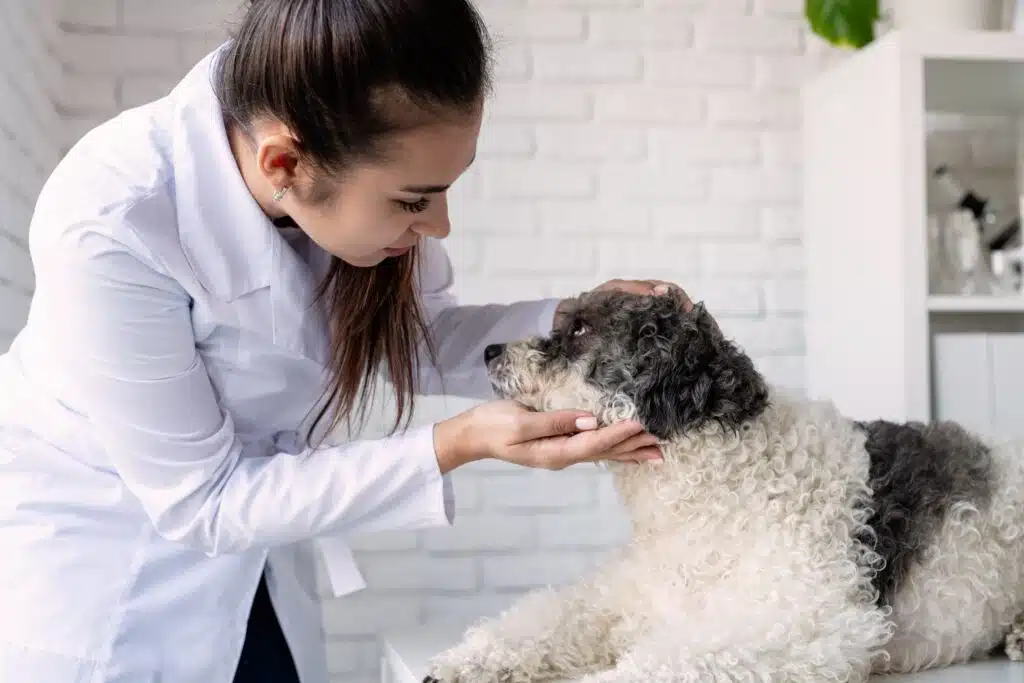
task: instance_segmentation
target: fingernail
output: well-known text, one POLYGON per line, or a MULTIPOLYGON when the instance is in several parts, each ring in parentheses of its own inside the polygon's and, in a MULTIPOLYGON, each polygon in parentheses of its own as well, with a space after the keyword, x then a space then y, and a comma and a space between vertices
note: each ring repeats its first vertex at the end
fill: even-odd
POLYGON ((576 429, 585 430, 596 429, 598 425, 597 419, 594 417, 579 417, 575 422, 576 429))
POLYGON ((662 295, 668 293, 669 287, 663 284, 658 284, 660 285, 655 286, 654 290, 653 290, 655 294, 662 295))

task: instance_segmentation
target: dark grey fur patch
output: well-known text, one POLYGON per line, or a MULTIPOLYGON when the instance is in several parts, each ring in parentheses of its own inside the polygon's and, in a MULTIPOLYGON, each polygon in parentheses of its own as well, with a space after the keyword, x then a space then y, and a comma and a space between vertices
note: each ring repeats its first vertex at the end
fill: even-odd
POLYGON ((969 502, 983 508, 990 502, 993 487, 991 457, 987 447, 958 425, 948 422, 929 424, 914 422, 903 424, 882 420, 854 423, 867 433, 866 448, 870 457, 869 485, 873 491, 872 512, 869 522, 874 538, 861 538, 884 558, 884 565, 873 579, 881 604, 891 604, 905 578, 922 553, 933 543, 951 507, 957 502, 969 502))
POLYGON ((648 432, 666 439, 697 428, 712 420, 733 431, 768 407, 769 395, 767 384, 749 357, 734 343, 725 337, 702 303, 687 311, 682 300, 674 296, 641 296, 620 292, 603 292, 582 296, 558 329, 538 347, 549 363, 579 362, 587 368, 587 380, 607 395, 626 394, 636 403, 639 418, 648 432))

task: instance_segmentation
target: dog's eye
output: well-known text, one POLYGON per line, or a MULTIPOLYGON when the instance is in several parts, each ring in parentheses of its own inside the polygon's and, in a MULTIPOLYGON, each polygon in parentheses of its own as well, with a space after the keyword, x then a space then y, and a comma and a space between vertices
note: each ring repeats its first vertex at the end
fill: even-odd
POLYGON ((582 321, 576 321, 573 325, 570 332, 571 336, 576 337, 582 336, 584 334, 589 330, 588 326, 582 321))

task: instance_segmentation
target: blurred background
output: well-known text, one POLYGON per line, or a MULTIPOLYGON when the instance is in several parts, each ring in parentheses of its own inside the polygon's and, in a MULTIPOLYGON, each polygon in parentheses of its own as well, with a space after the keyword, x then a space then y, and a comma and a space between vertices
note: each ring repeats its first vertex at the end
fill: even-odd
MULTIPOLYGON (((803 255, 800 213, 800 85, 819 70, 847 57, 809 34, 801 0, 491 0, 478 2, 498 43, 498 86, 488 111, 477 162, 453 190, 453 232, 449 241, 459 293, 467 304, 576 293, 612 277, 657 278, 676 281, 704 302, 773 381, 800 391, 803 384, 803 255)), ((1 353, 25 321, 33 285, 27 230, 37 191, 64 152, 87 130, 123 110, 164 95, 193 64, 227 37, 239 9, 238 0, 5 0, 0 17, 0 343, 1 353)), ((460 516, 454 529, 426 533, 382 534, 355 543, 369 589, 351 596, 323 601, 332 669, 340 682, 377 679, 379 629, 498 609, 526 589, 575 578, 627 531, 608 481, 596 467, 551 474, 477 464, 454 475, 460 516)), ((990 196, 1014 195, 1013 181, 1002 181, 1015 162, 1001 122, 935 117, 927 144, 990 196)), ((456 401, 435 401, 420 408, 419 422, 465 406, 456 401)))

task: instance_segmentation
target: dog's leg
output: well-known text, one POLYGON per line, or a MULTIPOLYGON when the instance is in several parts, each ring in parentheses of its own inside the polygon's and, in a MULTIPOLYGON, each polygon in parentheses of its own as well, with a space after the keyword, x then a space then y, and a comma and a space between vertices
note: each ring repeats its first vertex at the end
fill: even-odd
POLYGON ((704 683, 710 681, 726 683, 753 681, 764 683, 820 683, 824 681, 842 681, 846 683, 861 683, 869 680, 870 672, 869 652, 852 650, 837 637, 792 642, 773 646, 743 645, 728 645, 716 650, 695 650, 670 639, 647 643, 621 656, 615 668, 583 678, 579 683, 704 683))
POLYGON ((561 678, 573 679, 613 666, 619 649, 615 635, 619 618, 596 584, 586 583, 553 590, 536 591, 521 598, 508 610, 496 618, 483 621, 469 629, 459 644, 433 658, 428 664, 427 680, 442 683, 523 683, 561 678))
POLYGON ((677 621, 650 632, 619 657, 614 668, 585 677, 580 683, 690 683, 759 681, 763 683, 820 683, 824 681, 860 683, 868 680, 874 660, 882 655, 884 645, 891 636, 891 627, 882 612, 869 605, 848 604, 797 605, 777 612, 753 604, 746 620, 736 620, 743 612, 727 604, 699 619, 677 621))
POLYGON ((1020 614, 1014 621, 1005 637, 1004 646, 1005 653, 1010 660, 1017 662, 1024 662, 1024 614, 1020 614))

